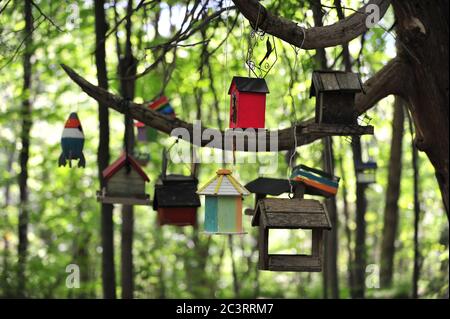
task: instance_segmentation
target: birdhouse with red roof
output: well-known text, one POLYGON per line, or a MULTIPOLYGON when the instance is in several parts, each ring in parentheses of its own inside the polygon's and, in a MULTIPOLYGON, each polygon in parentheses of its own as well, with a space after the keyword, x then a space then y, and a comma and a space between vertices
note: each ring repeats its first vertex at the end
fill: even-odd
POLYGON ((102 172, 105 183, 105 185, 101 191, 97 193, 97 199, 103 203, 133 205, 151 205, 149 194, 148 196, 145 192, 145 184, 150 181, 148 177, 139 164, 132 156, 124 152, 120 157, 102 172))
MULTIPOLYGON (((148 108, 161 114, 175 118, 176 116, 175 112, 167 97, 162 95, 161 97, 148 104, 148 108)), ((148 127, 143 123, 138 121, 134 124, 137 128, 137 137, 138 141, 143 142, 150 142, 156 140, 157 132, 155 129, 148 127)))
POLYGON ((265 80, 261 78, 255 78, 239 77, 235 76, 232 80, 228 93, 230 96, 230 128, 265 128, 265 123, 266 95, 269 91, 265 80))

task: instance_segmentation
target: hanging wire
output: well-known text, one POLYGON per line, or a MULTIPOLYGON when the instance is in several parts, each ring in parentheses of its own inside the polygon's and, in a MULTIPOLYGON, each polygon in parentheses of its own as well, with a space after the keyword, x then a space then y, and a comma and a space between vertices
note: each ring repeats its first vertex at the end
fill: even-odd
MULTIPOLYGON (((293 198, 294 188, 289 172, 292 167, 294 158, 295 157, 297 146, 298 148, 297 131, 298 120, 297 118, 295 104, 295 100, 292 94, 292 87, 294 83, 293 76, 291 76, 289 87, 289 94, 291 98, 292 102, 293 111, 294 117, 293 129, 294 139, 294 149, 293 149, 289 159, 289 165, 287 173, 287 177, 290 187, 290 193, 288 194, 289 198, 293 198)), ((306 35, 305 28, 301 27, 303 35, 303 39, 301 45, 297 48, 293 47, 295 55, 294 60, 294 66, 293 70, 296 71, 298 62, 298 54, 302 47, 305 41, 306 35)))

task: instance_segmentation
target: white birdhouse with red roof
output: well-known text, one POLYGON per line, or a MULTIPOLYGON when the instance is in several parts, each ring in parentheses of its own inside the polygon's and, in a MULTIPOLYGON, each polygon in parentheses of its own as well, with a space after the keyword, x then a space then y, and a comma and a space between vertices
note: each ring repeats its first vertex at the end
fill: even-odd
POLYGON ((149 205, 151 204, 149 195, 145 193, 145 184, 150 181, 150 180, 137 161, 130 155, 124 152, 118 159, 104 170, 102 174, 106 185, 103 188, 97 195, 98 200, 104 203, 132 205, 149 205))

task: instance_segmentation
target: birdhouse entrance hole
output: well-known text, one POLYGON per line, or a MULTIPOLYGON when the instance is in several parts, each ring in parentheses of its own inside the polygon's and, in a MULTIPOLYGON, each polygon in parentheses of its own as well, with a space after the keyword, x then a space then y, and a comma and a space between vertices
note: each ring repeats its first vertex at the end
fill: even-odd
POLYGON ((312 256, 312 230, 296 229, 269 229, 269 243, 268 248, 269 255, 277 254, 290 255, 303 255, 312 256), (293 248, 292 243, 296 243, 293 248))

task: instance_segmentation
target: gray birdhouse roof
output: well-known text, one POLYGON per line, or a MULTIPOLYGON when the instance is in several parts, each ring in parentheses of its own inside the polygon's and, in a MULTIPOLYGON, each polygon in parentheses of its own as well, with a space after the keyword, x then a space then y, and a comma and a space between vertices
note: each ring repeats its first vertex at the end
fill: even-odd
POLYGON ((364 92, 363 85, 361 80, 359 74, 349 72, 337 71, 314 71, 312 77, 312 82, 310 90, 310 97, 317 96, 317 93, 324 92, 336 92, 355 93, 364 92))
POLYGON ((300 228, 305 229, 331 229, 331 225, 326 208, 322 203, 316 200, 308 199, 291 199, 270 198, 259 200, 252 221, 252 226, 256 226, 285 229, 296 229, 300 228))
POLYGON ((260 177, 246 184, 245 188, 252 193, 268 195, 277 196, 286 193, 290 192, 290 185, 288 179, 280 179, 272 178, 260 177))
POLYGON ((267 85, 264 79, 260 78, 253 78, 234 76, 231 83, 228 93, 229 95, 231 92, 231 87, 234 82, 239 92, 265 93, 269 93, 269 90, 267 85))

